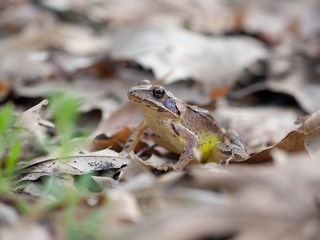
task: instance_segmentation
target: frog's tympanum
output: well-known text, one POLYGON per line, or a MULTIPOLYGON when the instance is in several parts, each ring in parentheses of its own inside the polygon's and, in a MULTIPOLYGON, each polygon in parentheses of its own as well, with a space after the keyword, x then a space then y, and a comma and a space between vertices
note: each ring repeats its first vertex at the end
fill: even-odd
POLYGON ((170 92, 158 85, 152 86, 149 80, 142 80, 137 86, 130 89, 128 93, 129 99, 140 107, 144 113, 145 119, 131 136, 127 142, 122 153, 132 154, 144 130, 149 127, 162 139, 168 149, 176 153, 181 154, 178 161, 173 167, 175 169, 182 169, 189 163, 194 160, 206 162, 211 161, 219 162, 232 160, 237 161, 245 160, 248 156, 246 149, 235 132, 227 132, 223 129, 219 127, 214 119, 208 111, 197 107, 189 105, 177 98, 170 92))

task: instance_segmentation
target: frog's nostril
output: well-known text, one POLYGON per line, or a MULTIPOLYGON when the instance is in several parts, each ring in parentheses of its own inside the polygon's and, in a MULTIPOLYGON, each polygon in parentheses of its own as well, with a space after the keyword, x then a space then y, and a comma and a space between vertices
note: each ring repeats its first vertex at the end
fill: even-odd
POLYGON ((129 97, 134 96, 134 94, 135 96, 134 91, 129 91, 128 94, 129 97))

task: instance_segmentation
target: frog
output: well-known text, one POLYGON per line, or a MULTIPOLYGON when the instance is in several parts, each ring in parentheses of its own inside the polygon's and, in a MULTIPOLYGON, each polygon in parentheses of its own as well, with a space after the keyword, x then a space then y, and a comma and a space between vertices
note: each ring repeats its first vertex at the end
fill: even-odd
POLYGON ((248 156, 247 149, 235 131, 227 131, 219 126, 214 118, 209 111, 194 105, 189 105, 175 96, 161 85, 152 85, 149 80, 141 80, 138 85, 131 88, 128 92, 128 96, 129 100, 139 106, 144 114, 144 119, 128 139, 121 153, 128 156, 134 154, 135 148, 144 132, 147 128, 151 128, 155 134, 159 136, 162 142, 161 145, 167 148, 171 151, 180 155, 179 160, 171 167, 175 170, 180 170, 184 168, 191 162, 215 162, 228 164, 230 160, 238 162, 245 160, 248 156))

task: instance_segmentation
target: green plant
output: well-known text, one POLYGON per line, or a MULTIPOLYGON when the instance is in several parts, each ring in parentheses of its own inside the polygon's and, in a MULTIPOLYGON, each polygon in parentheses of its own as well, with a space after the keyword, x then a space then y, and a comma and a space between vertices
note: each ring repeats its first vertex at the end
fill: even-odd
POLYGON ((79 109, 81 105, 81 99, 69 93, 68 94, 64 93, 55 93, 50 98, 50 104, 49 106, 52 111, 55 125, 56 125, 57 133, 61 138, 61 143, 64 144, 70 141, 74 134, 75 130, 75 122, 79 115, 79 109))
POLYGON ((22 129, 14 124, 17 122, 17 116, 13 112, 13 106, 9 104, 0 109, 0 160, 1 158, 0 165, 0 193, 2 193, 10 191, 12 186, 12 177, 14 173, 16 164, 19 159, 21 155, 23 146, 21 142, 21 133, 22 129))
MULTIPOLYGON (((64 214, 65 220, 65 221, 67 228, 68 238, 71 240, 86 240, 84 239, 94 240, 99 238, 99 231, 102 224, 105 213, 103 209, 97 208, 95 209, 84 218, 80 219, 76 216, 77 210, 75 205, 71 205, 67 207, 66 206, 64 214)), ((78 209, 79 211, 79 206, 78 209)))

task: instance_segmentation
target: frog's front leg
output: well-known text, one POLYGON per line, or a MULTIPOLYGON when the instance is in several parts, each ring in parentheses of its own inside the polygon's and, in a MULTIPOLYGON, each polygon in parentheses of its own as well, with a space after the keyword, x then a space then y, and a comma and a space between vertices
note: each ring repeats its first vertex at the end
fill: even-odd
POLYGON ((131 135, 127 141, 123 149, 120 154, 124 156, 128 156, 129 155, 134 154, 135 147, 136 147, 139 141, 141 136, 145 130, 146 128, 147 130, 148 126, 145 121, 144 121, 140 123, 140 124, 137 128, 131 135))
POLYGON ((183 126, 179 124, 173 123, 171 123, 171 127, 172 129, 177 135, 186 140, 186 145, 184 149, 179 158, 178 162, 174 164, 173 169, 178 170, 182 169, 189 163, 193 160, 201 161, 201 154, 198 148, 200 145, 200 141, 196 134, 191 131, 183 126))

